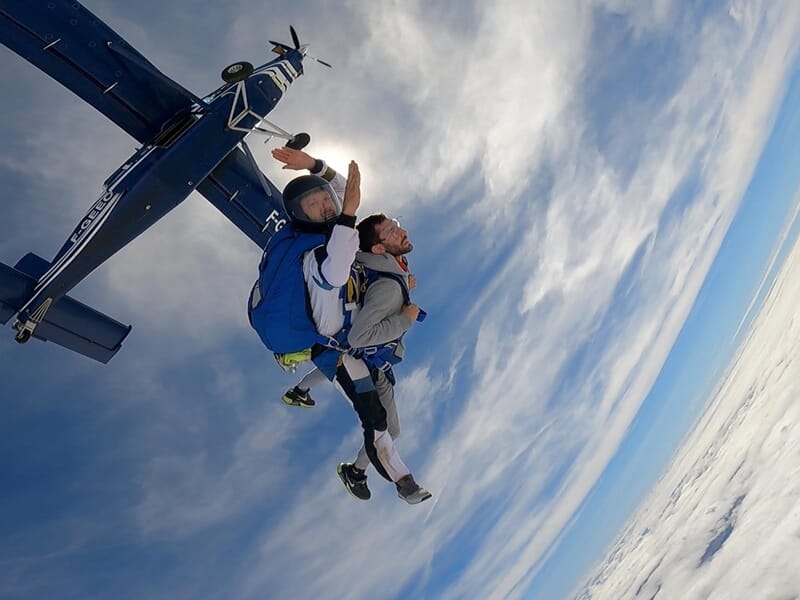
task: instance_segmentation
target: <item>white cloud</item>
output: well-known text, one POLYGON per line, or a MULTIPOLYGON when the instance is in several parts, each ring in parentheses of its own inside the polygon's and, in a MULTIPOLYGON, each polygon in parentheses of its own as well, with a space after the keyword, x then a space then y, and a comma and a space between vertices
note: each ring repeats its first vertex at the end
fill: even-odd
POLYGON ((650 596, 657 590, 666 597, 699 598, 791 597, 800 593, 800 581, 793 561, 800 549, 796 525, 800 512, 800 487, 791 475, 796 468, 800 446, 796 433, 800 416, 795 400, 799 377, 794 359, 798 349, 798 328, 793 314, 800 295, 800 247, 795 246, 749 333, 747 339, 718 388, 710 404, 655 489, 628 524, 609 555, 595 569, 582 594, 596 599, 627 597, 642 589, 650 596))

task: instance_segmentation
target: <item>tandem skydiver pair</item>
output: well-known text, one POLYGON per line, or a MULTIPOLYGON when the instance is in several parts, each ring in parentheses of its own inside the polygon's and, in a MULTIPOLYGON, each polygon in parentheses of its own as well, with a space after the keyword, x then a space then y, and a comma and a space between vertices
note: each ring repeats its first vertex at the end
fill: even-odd
POLYGON ((291 368, 307 357, 315 369, 283 397, 287 403, 311 406, 309 387, 327 378, 352 403, 364 431, 364 443, 354 463, 341 463, 336 470, 346 488, 354 497, 365 500, 371 496, 364 473, 370 461, 380 475, 395 484, 399 497, 412 505, 430 498, 432 494, 417 484, 394 444, 400 428, 394 398, 394 376, 392 367, 403 358, 402 335, 425 314, 409 300, 414 280, 404 256, 413 248, 404 229, 383 214, 371 215, 356 225, 356 211, 360 204, 360 173, 355 162, 350 163, 347 181, 322 161, 301 151, 286 147, 273 150, 273 156, 291 170, 307 169, 312 173, 294 179, 284 188, 283 203, 289 222, 275 234, 265 250, 249 302, 251 324, 282 366, 291 368))

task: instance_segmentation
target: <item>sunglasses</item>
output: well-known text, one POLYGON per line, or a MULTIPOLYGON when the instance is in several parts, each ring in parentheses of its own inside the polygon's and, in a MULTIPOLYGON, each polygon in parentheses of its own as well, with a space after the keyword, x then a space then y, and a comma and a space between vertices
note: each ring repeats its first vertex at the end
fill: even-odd
POLYGON ((379 238, 380 243, 384 243, 389 239, 395 237, 399 233, 400 227, 400 222, 396 219, 391 219, 391 225, 384 230, 384 236, 379 238))

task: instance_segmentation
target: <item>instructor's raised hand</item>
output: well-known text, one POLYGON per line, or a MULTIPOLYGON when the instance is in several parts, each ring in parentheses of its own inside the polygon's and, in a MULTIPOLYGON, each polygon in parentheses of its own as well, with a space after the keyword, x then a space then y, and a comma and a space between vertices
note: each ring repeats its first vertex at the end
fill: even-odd
POLYGON ((351 161, 348 168, 348 174, 343 203, 342 211, 343 215, 354 216, 360 204, 361 195, 360 190, 360 172, 356 161, 351 161))
POLYGON ((285 147, 272 149, 272 157, 285 164, 281 169, 302 170, 312 170, 315 164, 315 159, 303 151, 285 147))

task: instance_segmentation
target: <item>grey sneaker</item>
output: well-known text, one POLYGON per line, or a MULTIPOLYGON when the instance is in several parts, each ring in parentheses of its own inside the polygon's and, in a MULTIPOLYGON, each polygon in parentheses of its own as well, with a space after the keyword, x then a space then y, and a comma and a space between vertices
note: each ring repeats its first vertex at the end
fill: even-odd
POLYGON ((398 496, 409 504, 418 504, 432 497, 432 494, 417 484, 411 474, 410 474, 403 477, 396 482, 396 487, 398 492, 398 496))
POLYGON ((362 472, 360 475, 355 469, 353 464, 347 463, 340 463, 337 467, 337 473, 348 492, 354 497, 361 500, 369 500, 371 497, 371 493, 367 485, 367 476, 362 472))
POLYGON ((310 395, 310 390, 303 391, 296 387, 288 389, 282 397, 282 401, 286 404, 292 406, 306 407, 306 408, 315 406, 315 402, 310 395))

